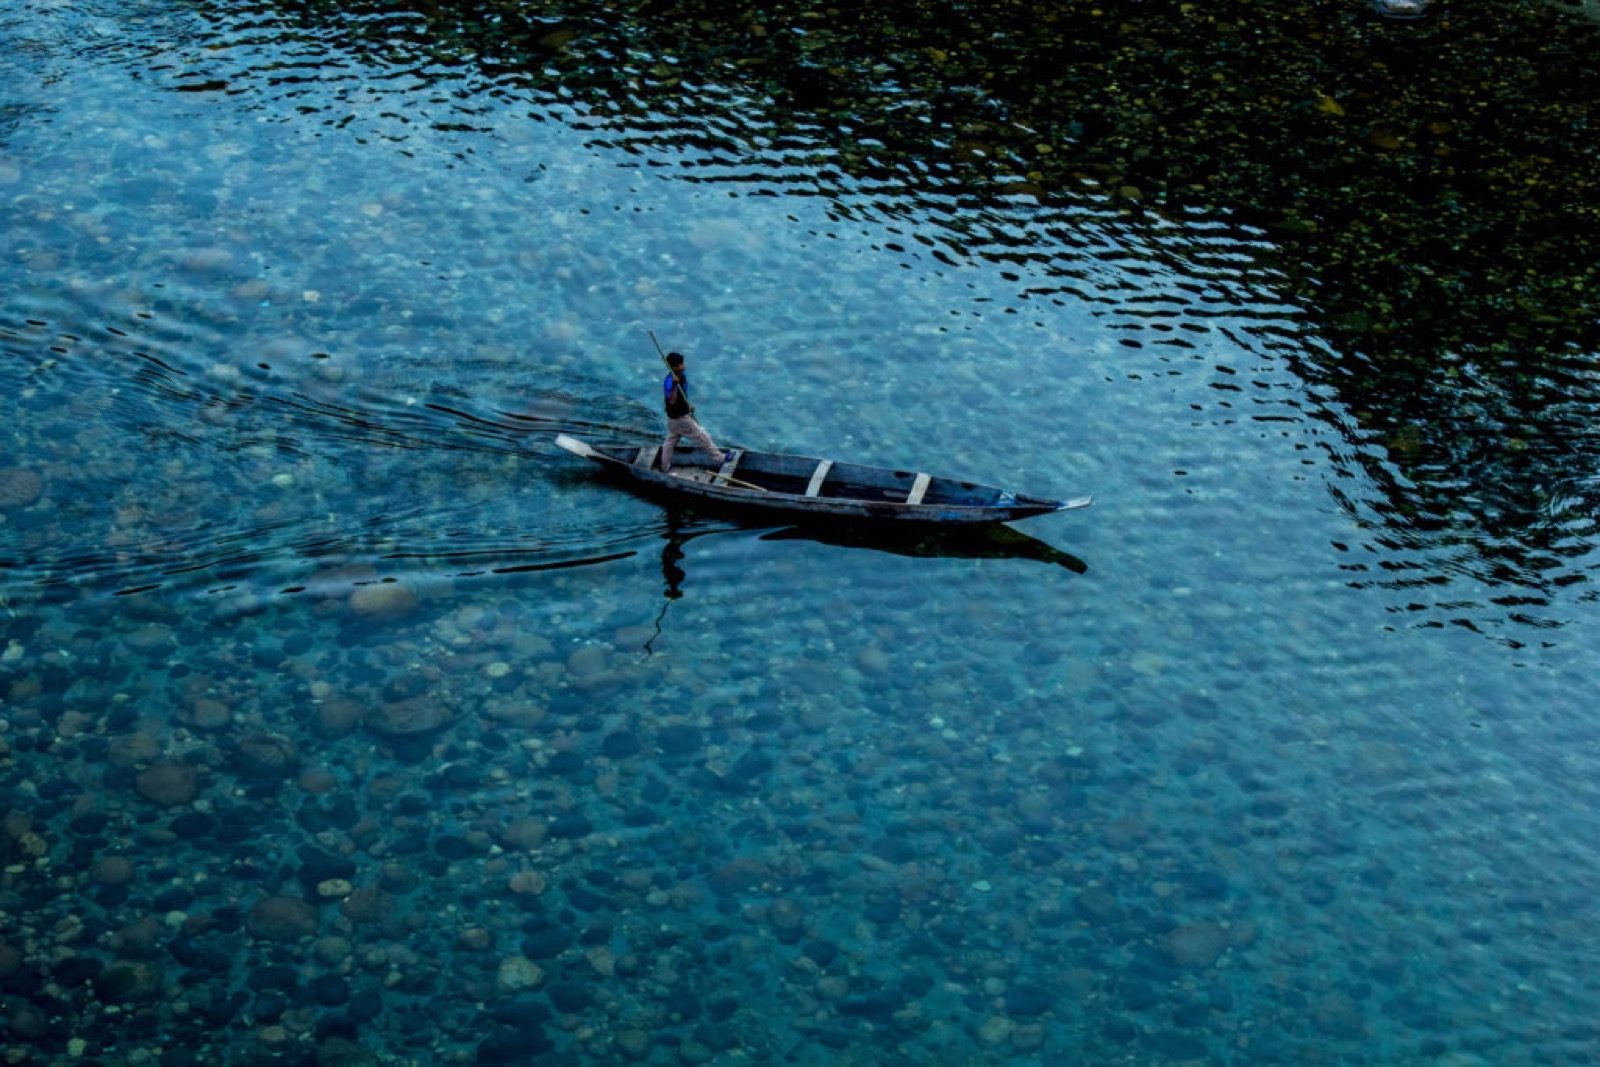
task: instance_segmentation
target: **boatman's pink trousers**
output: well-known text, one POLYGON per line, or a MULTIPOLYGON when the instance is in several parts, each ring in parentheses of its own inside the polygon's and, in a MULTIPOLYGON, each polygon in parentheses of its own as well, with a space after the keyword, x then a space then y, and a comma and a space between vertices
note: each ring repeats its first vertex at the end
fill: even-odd
POLYGON ((663 470, 670 469, 675 448, 680 439, 686 438, 705 451, 714 465, 720 461, 721 453, 710 437, 697 422, 691 414, 677 418, 669 418, 667 425, 668 432, 662 447, 661 466, 663 470))

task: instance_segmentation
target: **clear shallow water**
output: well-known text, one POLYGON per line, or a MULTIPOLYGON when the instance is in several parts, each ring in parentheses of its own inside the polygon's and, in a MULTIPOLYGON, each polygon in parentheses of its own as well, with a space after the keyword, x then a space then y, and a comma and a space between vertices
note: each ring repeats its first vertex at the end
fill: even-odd
POLYGON ((970 197, 950 179, 852 183, 803 150, 719 172, 648 113, 627 126, 448 53, 425 66, 357 54, 337 23, 293 27, 265 11, 215 23, 189 7, 111 4, 7 15, 5 156, 4 458, 5 926, 0 972, 14 1043, 50 1062, 79 1039, 103 1062, 366 1057, 761 1062, 1583 1062, 1595 1056, 1592 605, 1578 582, 1593 548, 1576 522, 1543 547, 1566 562, 1505 577, 1489 544, 1392 524, 1386 480, 1404 476, 1305 368, 1330 353, 1275 293, 1267 239, 1218 218, 1133 219, 1096 200, 1053 208, 970 197), (1026 525, 1033 542, 890 552, 672 513, 593 480, 546 443, 559 429, 649 439, 657 367, 645 330, 691 353, 707 422, 720 439, 930 467, 1034 491, 1097 494, 1092 512, 1026 525), (1018 260, 953 254, 963 229, 1018 260))

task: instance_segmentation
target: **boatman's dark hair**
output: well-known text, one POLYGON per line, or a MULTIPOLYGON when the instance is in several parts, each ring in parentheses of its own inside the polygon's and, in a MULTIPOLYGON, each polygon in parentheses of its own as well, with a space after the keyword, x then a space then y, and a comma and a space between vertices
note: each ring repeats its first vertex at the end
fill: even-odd
POLYGON ((685 357, 677 351, 667 353, 666 361, 669 366, 676 369, 683 366, 685 361, 685 357))

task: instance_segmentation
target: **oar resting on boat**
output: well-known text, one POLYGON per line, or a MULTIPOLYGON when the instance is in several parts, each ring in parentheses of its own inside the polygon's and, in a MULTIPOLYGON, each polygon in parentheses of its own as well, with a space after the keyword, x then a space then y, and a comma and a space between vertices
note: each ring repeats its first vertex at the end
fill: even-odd
POLYGON ((770 491, 764 487, 723 474, 718 471, 709 472, 711 477, 735 486, 755 491, 764 492, 770 491))

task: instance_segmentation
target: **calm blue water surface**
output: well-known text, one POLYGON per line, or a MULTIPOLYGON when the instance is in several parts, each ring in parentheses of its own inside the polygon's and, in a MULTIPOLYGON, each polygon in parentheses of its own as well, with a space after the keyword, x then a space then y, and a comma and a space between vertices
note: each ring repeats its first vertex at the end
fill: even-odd
MULTIPOLYGON (((1300 310, 1276 297, 1267 236, 1213 215, 1136 216, 1086 193, 1070 206, 978 197, 934 173, 872 183, 844 178, 803 128, 773 134, 764 157, 721 157, 659 115, 608 113, 441 51, 430 61, 359 50, 264 7, 224 19, 178 3, 23 4, 0 15, 0 562, 0 775, 7 816, 0 900, 0 999, 25 1062, 1102 1063, 1589 1063, 1600 1057, 1596 607, 1580 578, 1595 562, 1590 528, 1557 533, 1566 576, 1530 595, 1469 536, 1407 534, 1384 522, 1385 451, 1303 366, 1335 360, 1300 310), (1030 522, 1016 541, 872 546, 671 511, 600 481, 549 443, 556 432, 653 441, 660 365, 646 331, 690 355, 702 419, 719 441, 923 468, 1046 494, 1096 496, 1094 509, 1030 522), (950 251, 963 241, 1019 251, 1010 261, 950 251)), ((737 122, 738 87, 687 82, 683 113, 737 122)))

